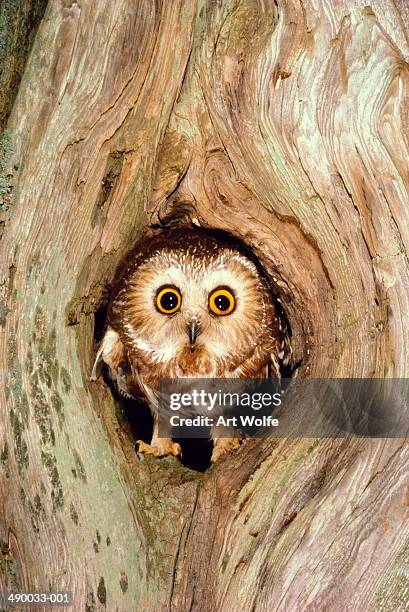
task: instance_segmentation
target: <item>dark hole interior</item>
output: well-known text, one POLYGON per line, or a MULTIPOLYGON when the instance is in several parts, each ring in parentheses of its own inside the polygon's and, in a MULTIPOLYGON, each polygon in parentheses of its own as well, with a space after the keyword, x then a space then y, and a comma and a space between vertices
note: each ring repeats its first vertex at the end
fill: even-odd
MULTIPOLYGON (((137 440, 142 440, 147 443, 151 441, 153 429, 153 420, 150 409, 146 403, 120 396, 104 370, 104 380, 109 387, 115 399, 118 410, 117 414, 119 422, 136 443, 137 440)), ((204 472, 211 464, 210 460, 213 446, 211 440, 201 439, 186 439, 174 438, 181 445, 182 453, 180 460, 183 465, 195 471, 204 472)), ((137 444, 135 449, 137 452, 137 444)))
MULTIPOLYGON (((104 379, 115 398, 118 409, 118 419, 121 425, 135 441, 142 440, 147 443, 151 441, 153 426, 153 419, 149 408, 146 403, 124 397, 119 395, 104 369, 104 379)), ((196 439, 174 439, 181 445, 182 455, 179 459, 183 465, 193 470, 204 472, 211 466, 211 457, 213 444, 211 440, 195 438, 196 439)), ((281 301, 276 299, 280 297, 266 272, 250 249, 240 241, 229 235, 227 241, 237 243, 238 247, 255 263, 268 281, 272 297, 279 312, 281 320, 285 323, 289 335, 291 338, 291 327, 281 301)), ((95 313, 95 331, 94 335, 96 351, 104 335, 106 324, 107 308, 110 288, 109 286, 99 307, 95 313)), ((280 363, 281 378, 291 378, 296 369, 301 365, 292 363, 285 365, 280 363)), ((225 232, 212 232, 215 237, 224 238, 225 232)))

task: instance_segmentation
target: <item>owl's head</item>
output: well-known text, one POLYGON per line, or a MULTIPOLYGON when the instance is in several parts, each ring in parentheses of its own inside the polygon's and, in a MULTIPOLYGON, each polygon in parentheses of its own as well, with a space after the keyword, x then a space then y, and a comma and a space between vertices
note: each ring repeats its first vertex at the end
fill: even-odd
POLYGON ((127 269, 123 275, 110 307, 110 318, 115 328, 119 330, 129 354, 151 365, 168 363, 170 367, 169 375, 217 376, 238 375, 237 369, 257 355, 260 359, 260 346, 267 357, 274 349, 274 330, 277 326, 274 306, 265 280, 256 263, 241 250, 227 243, 194 230, 179 230, 147 241, 140 252, 131 258, 127 269))

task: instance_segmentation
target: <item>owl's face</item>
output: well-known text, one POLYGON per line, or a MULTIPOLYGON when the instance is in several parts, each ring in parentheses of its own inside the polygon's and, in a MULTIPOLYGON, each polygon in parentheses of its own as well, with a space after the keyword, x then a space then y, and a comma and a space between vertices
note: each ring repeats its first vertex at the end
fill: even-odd
POLYGON ((232 249, 213 244, 212 248, 203 248, 198 243, 180 248, 158 248, 134 269, 127 280, 123 290, 117 297, 117 309, 122 311, 122 323, 128 343, 132 343, 137 352, 155 363, 166 363, 183 364, 181 375, 185 369, 190 375, 215 375, 216 369, 211 364, 226 362, 233 357, 238 363, 253 353, 262 336, 270 334, 272 307, 268 291, 254 264, 242 254, 232 249))

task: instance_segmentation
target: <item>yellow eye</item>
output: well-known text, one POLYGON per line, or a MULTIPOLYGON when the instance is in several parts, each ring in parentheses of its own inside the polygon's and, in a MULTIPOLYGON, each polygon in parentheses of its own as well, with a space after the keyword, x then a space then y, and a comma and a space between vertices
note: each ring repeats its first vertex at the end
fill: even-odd
POLYGON ((221 316, 228 315, 234 310, 235 306, 235 299, 232 292, 226 288, 218 288, 211 293, 209 297, 209 308, 212 313, 221 316))
POLYGON ((176 287, 166 286, 159 289, 159 290, 156 296, 156 306, 159 311, 164 314, 172 314, 176 312, 180 309, 182 299, 179 291, 176 287))

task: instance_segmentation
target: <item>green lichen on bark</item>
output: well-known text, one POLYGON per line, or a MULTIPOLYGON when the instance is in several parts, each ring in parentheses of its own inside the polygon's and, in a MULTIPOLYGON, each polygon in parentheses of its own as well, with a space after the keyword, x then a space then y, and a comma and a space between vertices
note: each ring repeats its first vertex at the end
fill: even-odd
POLYGON ((39 380, 38 370, 35 370, 30 378, 30 395, 32 404, 34 408, 34 416, 40 431, 42 445, 55 444, 55 436, 47 398, 41 387, 39 380))
POLYGON ((14 453, 17 466, 20 476, 27 468, 29 463, 28 448, 23 436, 29 416, 29 405, 26 393, 23 389, 22 375, 17 353, 17 347, 15 339, 11 338, 8 343, 7 365, 8 371, 8 382, 7 386, 8 396, 13 404, 10 410, 10 418, 11 426, 14 438, 14 453))
POLYGON ((6 478, 10 478, 9 463, 9 453, 7 440, 4 445, 3 449, 0 455, 0 460, 3 466, 6 478))
POLYGON ((6 323, 6 318, 9 312, 9 310, 6 304, 1 300, 0 301, 0 327, 4 327, 6 323))
POLYGON ((77 527, 79 520, 78 514, 75 507, 73 503, 71 501, 70 506, 70 516, 73 522, 77 527))
POLYGON ((23 487, 20 487, 19 493, 19 497, 22 505, 24 508, 26 504, 27 497, 26 493, 23 487))
POLYGON ((18 574, 17 565, 14 559, 11 554, 8 544, 0 539, 0 573, 2 577, 3 581, 3 585, 6 587, 8 591, 21 591, 20 585, 21 586, 18 574))
POLYGON ((34 332, 27 352, 25 364, 27 372, 30 376, 29 380, 30 388, 30 396, 34 409, 34 416, 40 431, 42 445, 55 445, 56 438, 53 425, 54 421, 52 409, 56 412, 60 429, 64 420, 63 402, 57 389, 59 378, 59 368, 57 356, 55 327, 48 328, 50 324, 47 319, 43 308, 38 305, 35 312, 34 327, 34 332))
POLYGON ((27 504, 28 510, 30 517, 31 522, 34 532, 38 535, 40 532, 40 521, 45 522, 46 518, 45 510, 42 504, 40 496, 36 494, 32 502, 30 499, 27 504))
POLYGON ((122 571, 120 577, 120 586, 123 593, 125 593, 128 589, 128 578, 126 573, 122 571))
POLYGON ((0 133, 6 123, 14 102, 32 44, 40 22, 44 14, 47 4, 47 0, 7 0, 0 3, 0 133))
POLYGON ((9 208, 11 203, 11 197, 13 173, 10 167, 10 164, 13 151, 12 140, 12 131, 6 128, 0 138, 0 208, 5 210, 9 208))
POLYGON ((98 585, 97 594, 99 601, 104 605, 106 604, 107 594, 106 589, 105 582, 103 577, 101 577, 98 585))
POLYGON ((59 374, 59 369, 58 362, 56 358, 56 332, 54 326, 48 331, 50 323, 47 320, 43 309, 37 305, 35 316, 35 339, 38 352, 38 361, 39 375, 42 380, 50 389, 53 381, 57 385, 59 374))
MULTIPOLYGON (((3 280, 0 284, 0 327, 5 327, 6 321, 7 316, 10 311, 7 304, 8 300, 8 280, 3 280)), ((0 241, 1 239, 1 230, 0 232, 0 241)))
POLYGON ((377 590, 374 597, 374 602, 377 609, 387 612, 394 612, 398 610, 407 610, 409 586, 409 579, 407 575, 407 568, 409 564, 409 547, 405 546, 398 556, 391 571, 385 576, 377 590))
POLYGON ((51 485, 51 496, 53 507, 54 513, 57 509, 61 509, 64 505, 64 495, 59 473, 57 466, 57 462, 55 456, 49 452, 43 450, 41 453, 41 458, 43 463, 47 470, 49 477, 51 485))
POLYGON ((65 394, 69 393, 71 389, 71 380, 70 376, 68 372, 64 366, 62 366, 60 372, 61 376, 61 380, 63 388, 65 394))
POLYGON ((87 481, 87 479, 84 465, 77 451, 74 449, 72 454, 73 454, 74 459, 75 463, 75 468, 73 469, 73 473, 75 472, 74 476, 76 477, 78 476, 85 484, 87 481))
POLYGON ((53 407, 57 414, 60 426, 61 427, 64 420, 63 403, 62 399, 61 398, 57 392, 53 392, 51 396, 51 403, 53 407))

